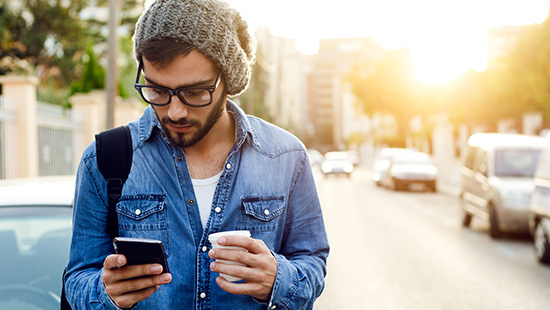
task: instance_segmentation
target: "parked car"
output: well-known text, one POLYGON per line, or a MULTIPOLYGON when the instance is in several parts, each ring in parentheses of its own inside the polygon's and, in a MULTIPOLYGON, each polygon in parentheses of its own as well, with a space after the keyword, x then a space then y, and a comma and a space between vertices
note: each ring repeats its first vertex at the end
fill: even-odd
POLYGON ((463 213, 463 226, 468 228, 474 215, 489 222, 489 233, 491 237, 496 238, 500 237, 504 231, 524 233, 528 233, 528 224, 530 197, 534 187, 533 179, 540 152, 545 144, 545 139, 541 137, 513 134, 487 133, 476 133, 468 139, 466 158, 461 171, 462 180, 460 197, 463 213))
POLYGON ((326 152, 321 167, 322 172, 326 175, 335 174, 339 175, 341 174, 345 175, 349 177, 354 169, 354 166, 347 152, 337 151, 326 152))
POLYGON ((0 309, 59 309, 62 284, 62 274, 68 259, 71 235, 72 219, 72 206, 75 184, 74 177, 44 177, 40 178, 4 180, 0 181, 0 267, 2 271, 0 278, 0 309))
POLYGON ((391 161, 392 156, 402 152, 406 152, 411 151, 405 148, 391 148, 382 148, 379 152, 374 161, 373 166, 372 179, 378 187, 384 185, 384 180, 391 161))
POLYGON ((318 166, 322 163, 323 157, 323 155, 318 150, 309 148, 311 149, 307 149, 307 151, 310 163, 313 166, 318 166))
POLYGON ((392 189, 396 191, 413 189, 424 190, 437 191, 437 176, 438 170, 432 161, 431 157, 427 153, 410 151, 408 152, 401 152, 392 156, 391 161, 384 180, 384 185, 388 188, 392 189))
POLYGON ((538 261, 545 264, 550 264, 550 134, 547 139, 548 143, 546 147, 541 152, 535 173, 533 193, 531 197, 529 224, 529 230, 534 239, 535 255, 538 261))

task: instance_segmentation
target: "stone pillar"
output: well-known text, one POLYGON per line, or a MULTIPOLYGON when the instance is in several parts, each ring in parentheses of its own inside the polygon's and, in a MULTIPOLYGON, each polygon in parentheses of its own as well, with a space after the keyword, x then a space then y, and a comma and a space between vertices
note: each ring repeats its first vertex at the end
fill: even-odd
POLYGON ((16 151, 17 157, 14 161, 17 167, 16 177, 34 177, 38 176, 38 137, 36 117, 36 88, 38 84, 38 78, 31 76, 0 76, 0 84, 2 84, 3 96, 11 100, 15 101, 15 113, 16 133, 18 142, 16 151))
POLYGON ((143 112, 143 110, 148 106, 141 101, 135 98, 130 98, 121 100, 119 96, 116 101, 115 110, 114 121, 115 121, 114 125, 117 126, 125 125, 134 120, 139 118, 143 112))
POLYGON ((105 121, 106 99, 103 91, 93 91, 89 93, 78 93, 74 95, 69 99, 72 105, 73 114, 79 119, 81 120, 82 128, 82 133, 79 138, 74 141, 75 158, 80 159, 82 152, 88 144, 89 144, 95 139, 95 135, 101 131, 105 130, 105 121))

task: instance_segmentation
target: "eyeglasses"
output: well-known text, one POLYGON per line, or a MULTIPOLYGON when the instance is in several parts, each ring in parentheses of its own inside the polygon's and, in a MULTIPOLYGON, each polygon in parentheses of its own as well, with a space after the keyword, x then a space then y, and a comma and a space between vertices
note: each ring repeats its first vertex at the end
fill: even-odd
POLYGON ((183 87, 175 89, 171 89, 166 87, 140 84, 139 81, 140 75, 143 68, 143 62, 140 61, 135 83, 134 84, 135 89, 139 92, 144 101, 155 106, 163 106, 168 105, 171 101, 172 96, 176 95, 179 99, 181 101, 185 104, 192 107, 203 107, 212 103, 213 97, 213 93, 217 88, 221 79, 221 71, 218 75, 214 85, 213 86, 199 87, 183 87))

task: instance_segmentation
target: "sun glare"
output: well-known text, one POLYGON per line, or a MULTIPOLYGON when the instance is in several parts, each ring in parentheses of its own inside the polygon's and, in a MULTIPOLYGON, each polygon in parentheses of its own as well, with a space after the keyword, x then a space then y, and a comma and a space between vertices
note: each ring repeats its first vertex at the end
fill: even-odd
POLYGON ((427 83, 443 84, 465 73, 469 70, 481 71, 485 69, 487 59, 487 27, 540 23, 547 18, 550 1, 546 0, 398 0, 339 0, 336 7, 333 1, 323 0, 281 0, 277 1, 263 0, 226 0, 239 10, 252 26, 266 26, 274 35, 297 39, 297 49, 306 54, 313 54, 317 52, 319 39, 346 37, 373 36, 378 43, 388 49, 407 47, 411 53, 411 57, 420 80, 427 83))

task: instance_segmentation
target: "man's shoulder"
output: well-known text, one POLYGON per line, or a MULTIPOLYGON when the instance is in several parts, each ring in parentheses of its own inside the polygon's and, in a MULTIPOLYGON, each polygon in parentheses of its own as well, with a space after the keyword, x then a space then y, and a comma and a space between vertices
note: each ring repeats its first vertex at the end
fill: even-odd
MULTIPOLYGON (((143 123, 142 119, 138 119, 126 124, 130 130, 132 142, 132 149, 135 149, 139 142, 144 139, 143 136, 143 127, 142 122, 143 123)), ((95 137, 87 146, 82 153, 81 160, 87 161, 93 159, 97 156, 96 141, 95 137)), ((99 134, 104 131, 96 133, 99 134)))

